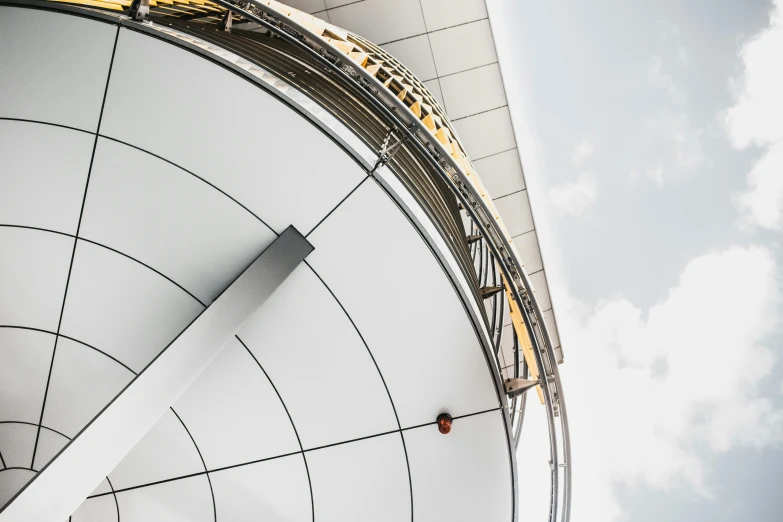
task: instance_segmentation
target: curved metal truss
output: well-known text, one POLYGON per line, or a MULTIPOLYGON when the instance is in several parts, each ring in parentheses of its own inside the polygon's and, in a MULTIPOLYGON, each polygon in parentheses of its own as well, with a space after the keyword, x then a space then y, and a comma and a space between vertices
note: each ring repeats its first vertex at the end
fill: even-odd
MULTIPOLYGON (((385 125, 385 137, 356 132, 367 145, 380 153, 374 169, 387 164, 408 188, 421 180, 402 178, 411 165, 433 174, 436 178, 426 180, 434 189, 415 186, 423 206, 432 216, 463 270, 468 263, 471 271, 464 274, 473 284, 473 294, 480 305, 486 297, 490 304, 484 317, 494 353, 497 375, 503 378, 530 377, 538 381, 537 391, 547 413, 550 448, 551 485, 549 521, 568 522, 570 515, 571 481, 571 458, 568 421, 556 354, 539 305, 521 259, 500 217, 445 114, 423 85, 392 57, 365 39, 270 0, 187 0, 180 1, 144 0, 50 0, 104 9, 125 10, 130 14, 136 14, 140 6, 168 20, 199 20, 195 25, 210 26, 213 33, 197 32, 208 40, 217 41, 219 32, 231 27, 232 21, 252 22, 329 74, 373 112, 375 126, 385 125), (505 310, 509 310, 512 321, 513 365, 503 368, 497 361, 504 325, 505 310), (469 221, 469 232, 460 222, 461 234, 470 234, 460 247, 453 245, 454 224, 462 218, 437 191, 444 191, 452 195, 469 221), (397 149, 404 150, 407 155, 392 156, 397 149), (490 295, 486 290, 499 288, 490 295), (393 135, 397 139, 389 146, 393 135)), ((519 443, 525 410, 525 395, 508 400, 507 430, 515 445, 519 443)), ((340 119, 339 110, 325 101, 321 105, 340 119)), ((252 61, 239 44, 229 50, 252 61)), ((280 74, 281 79, 296 85, 295 81, 280 74)), ((360 130, 343 118, 350 130, 360 130)))

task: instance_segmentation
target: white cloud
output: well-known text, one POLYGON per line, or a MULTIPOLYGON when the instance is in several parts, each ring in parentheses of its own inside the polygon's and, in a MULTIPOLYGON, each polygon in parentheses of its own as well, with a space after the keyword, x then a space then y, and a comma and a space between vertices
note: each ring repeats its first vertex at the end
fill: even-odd
POLYGON ((780 229, 783 222, 783 144, 777 144, 769 149, 761 159, 757 161, 747 176, 748 191, 738 195, 735 201, 744 214, 745 218, 752 223, 767 229, 780 229))
POLYGON ((556 213, 562 216, 578 216, 584 214, 594 204, 597 199, 597 184, 594 175, 590 172, 580 172, 576 181, 561 184, 553 186, 549 191, 550 199, 556 213))
POLYGON ((654 181, 658 187, 662 187, 664 184, 664 173, 662 165, 657 165, 656 167, 647 171, 647 176, 654 180, 654 181))
POLYGON ((689 58, 686 50, 682 45, 678 45, 677 50, 677 57, 678 61, 682 67, 687 68, 689 65, 689 58))
POLYGON ((709 160, 703 150, 702 143, 703 130, 691 126, 690 120, 687 114, 668 111, 662 111, 647 120, 648 127, 657 132, 666 139, 673 141, 676 164, 686 171, 693 171, 702 166, 709 164, 709 160))
MULTIPOLYGON (((561 368, 570 420, 574 468, 574 522, 619 520, 623 511, 616 492, 617 486, 644 487, 709 496, 709 465, 704 456, 742 446, 761 448, 783 441, 783 413, 757 391, 774 362, 774 355, 764 341, 776 329, 780 299, 775 262, 771 254, 762 247, 736 248, 706 254, 689 262, 664 301, 645 312, 620 296, 589 307, 567 296, 558 297, 558 319, 567 361, 561 368), (742 273, 742 284, 731 286, 729 276, 742 273)), ((546 495, 545 464, 539 469, 530 461, 538 453, 547 457, 545 442, 533 430, 546 431, 535 411, 526 425, 527 434, 519 457, 536 470, 536 477, 524 475, 520 487, 524 500, 546 495)), ((531 400, 528 411, 537 409, 531 400)))
MULTIPOLYGON (((662 90, 674 101, 678 103, 684 103, 686 99, 685 89, 674 80, 672 76, 667 73, 663 70, 662 61, 659 56, 652 56, 649 61, 645 74, 646 81, 651 87, 662 90)), ((687 62, 687 55, 683 55, 682 54, 687 62)), ((684 53, 684 49, 681 51, 684 53)), ((682 60, 682 58, 677 59, 682 60)))
POLYGON ((741 149, 757 146, 765 149, 764 155, 754 166, 748 176, 748 190, 737 198, 738 205, 750 222, 767 229, 781 229, 783 225, 783 94, 783 68, 781 64, 783 53, 783 0, 777 0, 771 10, 769 26, 747 41, 739 52, 744 66, 743 76, 731 83, 737 103, 727 111, 725 122, 729 136, 734 146, 741 149))
POLYGON ((584 164, 587 160, 593 156, 594 152, 594 148, 592 144, 589 140, 585 140, 580 143, 575 148, 572 152, 571 157, 571 162, 574 167, 579 167, 584 164))
POLYGON ((677 60, 681 67, 687 68, 690 63, 686 48, 681 44, 679 25, 668 23, 660 20, 658 23, 661 29, 660 40, 665 43, 673 43, 677 60))

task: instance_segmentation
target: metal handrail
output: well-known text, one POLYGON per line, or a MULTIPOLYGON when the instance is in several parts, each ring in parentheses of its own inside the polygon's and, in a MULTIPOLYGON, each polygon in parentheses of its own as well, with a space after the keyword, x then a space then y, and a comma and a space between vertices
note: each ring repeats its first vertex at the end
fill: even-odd
MULTIPOLYGON (((244 4, 255 12, 233 4, 227 0, 211 0, 216 3, 295 45, 308 50, 325 66, 343 78, 358 84, 358 92, 366 102, 392 121, 398 122, 397 130, 422 150, 475 223, 507 280, 513 298, 518 302, 542 377, 541 384, 544 394, 549 430, 552 479, 550 507, 550 522, 568 522, 570 515, 571 458, 567 416, 564 397, 553 346, 539 305, 533 294, 532 286, 517 252, 499 224, 500 218, 493 213, 485 196, 479 193, 466 173, 440 142, 434 139, 422 122, 412 115, 402 101, 386 92, 380 81, 359 65, 343 58, 339 50, 325 42, 308 28, 289 18, 282 19, 275 10, 257 0, 247 0, 244 4), (559 511, 560 473, 563 469, 563 510, 559 511), (563 463, 559 457, 556 423, 560 424, 563 463)), ((509 415, 516 413, 513 409, 509 415)))
POLYGON ((532 286, 517 252, 505 234, 484 195, 479 194, 467 174, 440 142, 434 140, 420 120, 409 117, 408 107, 398 98, 388 95, 379 80, 358 64, 341 59, 340 51, 322 40, 308 28, 289 18, 281 19, 275 10, 257 0, 248 0, 248 4, 265 16, 259 16, 224 0, 213 0, 218 4, 303 47, 308 47, 324 58, 323 62, 336 72, 358 81, 360 88, 373 94, 367 101, 391 119, 399 122, 398 130, 409 137, 429 154, 457 198, 474 221, 508 281, 513 298, 518 301, 542 377, 541 386, 544 391, 549 426, 552 481, 550 520, 568 522, 570 515, 570 492, 571 472, 570 445, 565 401, 553 346, 539 304, 533 295, 532 286), (559 418, 564 461, 560 462, 555 424, 555 418, 559 418), (564 469, 563 512, 558 511, 560 472, 564 469))

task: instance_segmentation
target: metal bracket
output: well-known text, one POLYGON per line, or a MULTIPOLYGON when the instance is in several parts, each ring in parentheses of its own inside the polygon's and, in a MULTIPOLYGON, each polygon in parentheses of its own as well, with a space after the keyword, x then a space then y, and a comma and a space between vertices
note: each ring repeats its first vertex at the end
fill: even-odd
POLYGON ((226 10, 226 12, 221 22, 220 27, 223 31, 231 33, 232 23, 232 13, 230 10, 226 10))
POLYGON ((138 21, 142 21, 146 20, 149 14, 150 10, 149 0, 133 0, 129 8, 128 16, 129 15, 131 19, 138 21))
MULTIPOLYGON (((404 137, 400 139, 391 146, 389 144, 391 138, 398 129, 395 127, 391 127, 385 137, 378 152, 379 157, 371 172, 371 173, 384 166, 389 162, 400 148, 410 137, 410 133, 406 133, 404 137)), ((413 126, 408 129, 412 130, 413 126)))
POLYGON ((504 290, 506 288, 503 286, 486 286, 480 288, 480 294, 483 299, 487 299, 504 290))

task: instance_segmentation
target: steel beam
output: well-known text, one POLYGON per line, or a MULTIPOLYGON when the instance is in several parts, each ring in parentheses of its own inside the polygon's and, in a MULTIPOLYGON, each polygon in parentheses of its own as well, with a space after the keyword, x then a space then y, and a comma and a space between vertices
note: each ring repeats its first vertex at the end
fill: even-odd
POLYGON ((184 330, 23 489, 0 511, 0 522, 61 522, 69 517, 95 488, 115 467, 219 353, 252 313, 260 307, 314 248, 294 227, 289 227, 209 306, 184 330))

